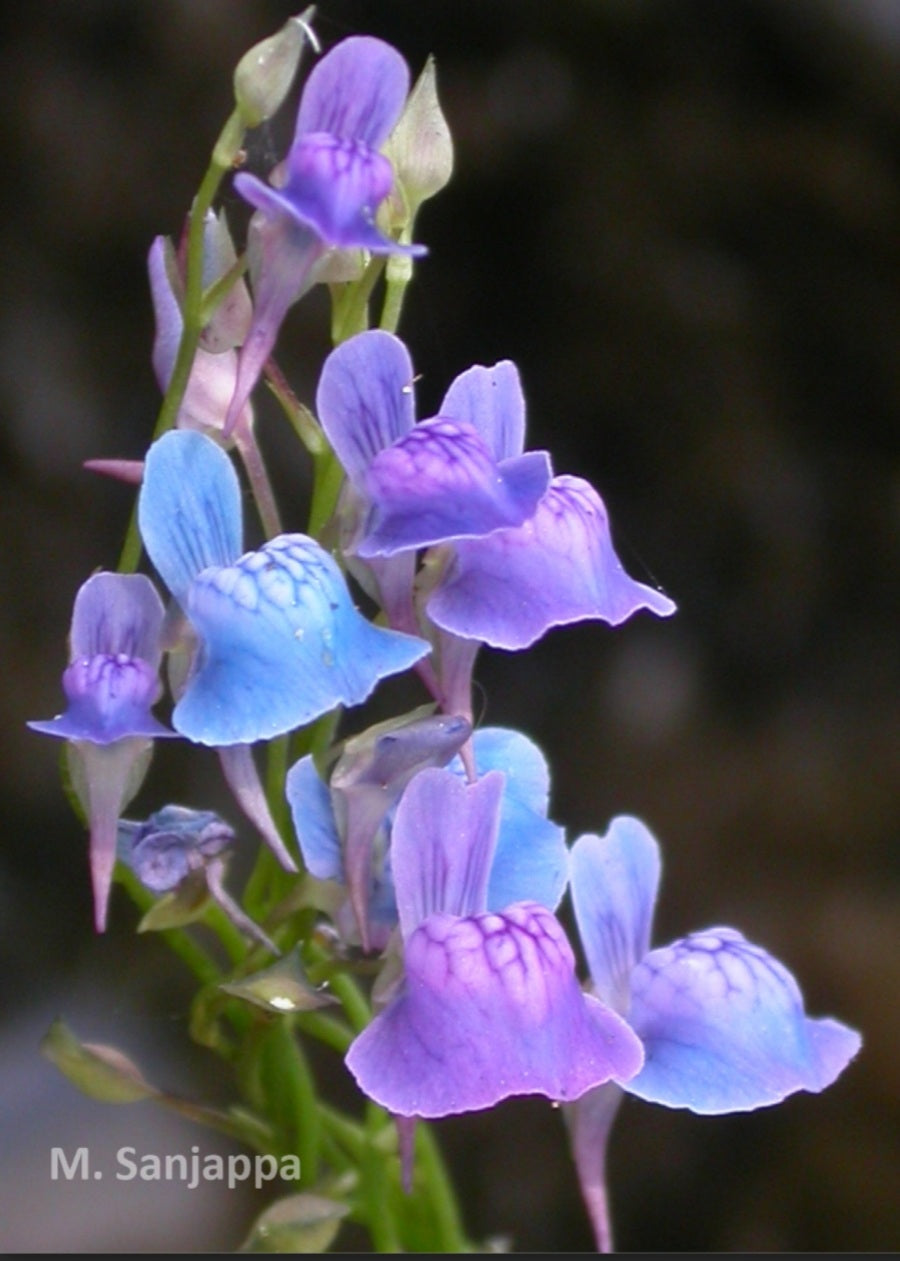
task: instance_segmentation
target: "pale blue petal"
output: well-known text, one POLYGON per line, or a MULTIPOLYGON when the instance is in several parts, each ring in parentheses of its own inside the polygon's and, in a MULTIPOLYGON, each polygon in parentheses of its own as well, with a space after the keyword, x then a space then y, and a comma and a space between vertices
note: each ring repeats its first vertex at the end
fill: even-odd
MULTIPOLYGON (((564 830, 547 818, 549 795, 549 772, 543 755, 536 745, 520 732, 501 728, 480 728, 473 734, 473 755, 479 776, 495 770, 504 773, 505 785, 500 810, 499 832, 488 886, 487 909, 500 910, 514 902, 533 901, 554 910, 559 905, 568 881, 568 856, 564 830)), ((459 777, 466 775, 461 760, 457 757, 450 766, 459 777)))
POLYGON ((408 786, 397 807, 392 826, 391 859, 401 930, 406 940, 424 919, 436 912, 448 912, 454 915, 471 915, 486 910, 488 878, 496 842, 499 805, 503 787, 503 777, 493 772, 468 785, 447 769, 428 769, 419 773, 408 786))
POLYGON ((801 993, 793 976, 780 962, 730 928, 713 928, 689 936, 649 954, 633 973, 630 1023, 645 1045, 646 1061, 643 1071, 624 1088, 643 1099, 708 1115, 755 1109, 776 1103, 800 1089, 817 1093, 832 1083, 861 1048, 860 1034, 832 1019, 814 1020, 806 1017, 801 993))
POLYGON ((401 54, 385 42, 368 36, 352 36, 341 41, 314 65, 304 85, 296 122, 295 139, 309 132, 326 132, 340 138, 362 141, 374 149, 380 148, 398 120, 409 91, 409 70, 401 54))
POLYGON ((311 755, 306 755, 292 766, 286 776, 285 791, 305 867, 318 879, 343 881, 341 845, 335 821, 329 789, 319 776, 311 755))
POLYGON ((242 527, 241 494, 237 475, 227 454, 211 439, 196 431, 170 431, 156 441, 147 453, 138 505, 139 529, 149 557, 178 602, 184 606, 191 583, 200 572, 210 566, 230 566, 241 553, 242 527))
POLYGON ((317 415, 329 441, 351 482, 359 489, 363 488, 365 471, 378 453, 409 432, 415 424, 413 383, 414 371, 408 351, 400 339, 387 332, 372 330, 357 335, 342 343, 328 355, 322 368, 316 398, 317 415))
POLYGON ((602 1000, 624 1015, 628 1014, 633 969, 644 959, 649 948, 661 866, 658 844, 644 824, 636 818, 621 816, 613 820, 605 836, 585 835, 576 840, 571 851, 571 885, 574 910, 594 989, 602 1000))
POLYGON ((511 361, 503 360, 489 368, 477 364, 458 376, 447 391, 438 413, 440 417, 469 424, 482 436, 497 462, 521 455, 524 450, 525 436, 525 402, 518 370, 511 361))
POLYGON ((595 618, 616 626, 642 608, 666 617, 675 611, 675 604, 661 593, 628 577, 613 549, 605 507, 594 489, 579 477, 555 477, 532 518, 517 528, 501 530, 481 539, 462 539, 456 546, 456 554, 426 608, 431 619, 443 629, 463 638, 476 639, 498 648, 516 650, 530 646, 550 628, 595 618))
POLYGON ((339 705, 356 705, 367 698, 381 678, 407 669, 431 650, 424 640, 374 626, 356 610, 336 561, 317 543, 305 535, 281 535, 256 552, 246 554, 228 567, 206 569, 191 585, 185 611, 202 641, 196 668, 173 714, 173 726, 188 738, 206 745, 250 744, 295 729, 339 705))
POLYGON ((611 1079, 623 1081, 634 1075, 643 1061, 640 1043, 622 1019, 582 992, 576 978, 571 948, 557 919, 543 907, 525 902, 504 911, 463 918, 435 913, 416 929, 405 946, 406 981, 401 992, 352 1043, 345 1062, 364 1093, 395 1115, 437 1117, 488 1108, 510 1096, 541 1095, 559 1101, 574 1100, 593 1087, 611 1079))

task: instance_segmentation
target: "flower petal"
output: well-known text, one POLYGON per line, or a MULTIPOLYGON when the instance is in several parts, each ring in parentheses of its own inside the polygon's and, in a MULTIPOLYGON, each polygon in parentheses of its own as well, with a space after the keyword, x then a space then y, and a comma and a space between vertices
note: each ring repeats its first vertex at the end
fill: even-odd
POLYGON ((81 586, 74 602, 70 636, 71 659, 104 654, 142 659, 155 669, 161 659, 160 638, 164 616, 163 603, 153 583, 144 575, 101 572, 92 576, 81 586))
POLYGON ((298 110, 295 139, 309 132, 327 132, 339 138, 359 140, 376 150, 383 144, 401 113, 409 90, 409 70, 402 55, 387 43, 368 36, 353 36, 341 41, 316 63, 306 80, 298 110))
POLYGON ((442 417, 469 424, 479 433, 498 462, 521 455, 524 449, 525 437, 525 402, 518 370, 514 363, 505 359, 489 368, 477 364, 458 376, 447 391, 438 414, 442 417))
MULTIPOLYGON (((564 830, 548 819, 549 777, 546 761, 538 747, 520 732, 501 728, 479 728, 472 737, 474 762, 480 776, 492 771, 503 771, 505 778, 496 848, 490 873, 486 909, 499 910, 514 902, 533 901, 553 910, 560 904, 568 879, 568 856, 564 830)), ((461 760, 457 757, 450 767, 460 778, 465 775, 461 760)))
POLYGON ((358 334, 341 344, 329 354, 322 368, 316 399, 317 414, 329 441, 352 483, 362 490, 365 471, 379 451, 390 446, 413 428, 415 421, 413 385, 414 371, 408 351, 402 341, 390 333, 373 330, 358 334))
POLYGON ((57 737, 106 745, 129 736, 171 737, 176 734, 155 719, 150 710, 162 691, 157 672, 161 656, 160 637, 164 614, 162 602, 152 582, 145 575, 125 575, 101 572, 87 580, 76 595, 70 633, 71 662, 63 674, 63 685, 69 705, 64 713, 50 720, 29 722, 31 729, 57 737))
POLYGON ((428 614, 437 625, 463 638, 474 638, 499 648, 514 650, 526 648, 552 627, 597 618, 616 626, 644 607, 664 617, 675 611, 674 603, 659 592, 628 577, 613 550, 605 507, 594 489, 579 477, 556 476, 532 517, 517 528, 502 530, 483 538, 461 540, 456 547, 456 556, 428 603, 428 614))
POLYGON ((644 824, 636 818, 621 816, 613 820, 605 836, 584 835, 574 843, 571 853, 571 885, 574 910, 594 989, 602 1000, 624 1015, 628 1015, 632 972, 649 951, 653 916, 660 875, 659 846, 644 824))
POLYGON ((545 452, 534 452, 497 464, 485 442, 469 425, 438 417, 418 424, 404 437, 376 455, 365 473, 365 490, 373 508, 365 537, 356 550, 361 556, 383 555, 458 538, 477 537, 524 522, 534 513, 550 481, 550 464, 545 452))
POLYGON ((860 1034, 834 1020, 812 1020, 805 1016, 802 996, 793 975, 778 961, 731 928, 713 928, 681 939, 670 946, 651 952, 633 974, 630 1022, 646 1046, 645 1068, 624 1088, 643 1099, 708 1115, 749 1110, 779 1102, 799 1089, 817 1093, 833 1082, 861 1047, 860 1034))
POLYGON ((241 493, 237 476, 229 457, 212 439, 193 431, 170 431, 157 440, 148 451, 138 505, 140 531, 150 559, 182 608, 192 581, 204 568, 231 565, 240 554, 242 533, 241 493))
POLYGON ((340 841, 328 787, 319 776, 312 755, 305 755, 289 769, 285 782, 285 790, 305 867, 315 877, 322 880, 343 881, 343 867, 340 841))
POLYGON ((503 777, 495 771, 468 785, 447 769, 425 769, 412 780, 401 799, 393 821, 391 859, 401 930, 406 940, 423 920, 437 912, 448 912, 456 916, 478 914, 486 909, 488 880, 497 834, 499 805, 503 789, 503 777))
POLYGON ((528 903, 511 906, 501 915, 492 913, 465 918, 444 914, 431 915, 410 937, 405 948, 406 987, 353 1042, 345 1060, 364 1093, 396 1115, 436 1117, 487 1108, 510 1096, 540 1094, 555 1100, 573 1100, 592 1087, 610 1079, 627 1080, 643 1062, 640 1044, 623 1020, 581 991, 574 973, 574 958, 559 922, 547 909, 528 903))
POLYGON ((410 667, 431 649, 425 641, 374 626, 355 608, 337 563, 313 539, 298 534, 280 536, 227 567, 207 568, 190 587, 185 610, 203 643, 196 670, 173 714, 173 726, 190 739, 208 745, 250 744, 295 729, 338 705, 356 705, 366 699, 381 678, 410 667))

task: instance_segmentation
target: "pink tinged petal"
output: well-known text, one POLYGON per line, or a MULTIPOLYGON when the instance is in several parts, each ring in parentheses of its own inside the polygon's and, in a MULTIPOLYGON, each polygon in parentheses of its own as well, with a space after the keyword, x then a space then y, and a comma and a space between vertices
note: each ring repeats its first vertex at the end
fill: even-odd
POLYGON ((372 507, 364 539, 356 549, 360 556, 384 555, 454 539, 475 538, 524 522, 535 512, 550 482, 550 465, 546 453, 534 452, 497 464, 483 439, 468 425, 439 417, 419 424, 403 438, 374 457, 365 475, 365 490, 372 507))
MULTIPOLYGON (((259 269, 255 279, 253 320, 238 357, 234 392, 225 419, 223 433, 226 438, 231 436, 245 412, 246 406, 276 342, 281 325, 289 309, 299 298, 310 281, 312 269, 324 253, 327 246, 308 228, 282 213, 264 220, 257 235, 260 254, 259 269)), ((249 174, 235 178, 235 185, 250 200, 263 205, 279 195, 249 174), (249 194, 260 191, 262 195, 255 198, 249 194)))
POLYGON ((621 816, 613 820, 605 836, 585 835, 574 842, 570 858, 572 899, 580 937, 585 953, 594 989, 598 996, 615 1010, 628 1016, 632 974, 649 950, 653 917, 661 869, 658 844, 644 824, 636 818, 621 816))
POLYGON ((295 139, 309 132, 328 132, 337 137, 362 141, 376 150, 387 138, 402 111, 409 89, 409 70, 403 57, 387 43, 368 36, 355 36, 342 40, 312 68, 304 86, 297 116, 295 139))
POLYGON ((427 604, 428 615, 440 627, 462 637, 478 639, 500 649, 516 650, 528 647, 552 627, 596 618, 616 626, 642 608, 666 617, 676 610, 673 602, 659 592, 628 577, 613 549, 606 510, 595 490, 579 477, 556 476, 532 518, 516 529, 501 530, 484 538, 461 540, 456 546, 456 556, 427 604))
POLYGON ((330 789, 344 844, 344 864, 346 879, 363 947, 370 950, 369 916, 373 871, 373 849, 376 835, 387 815, 413 777, 425 768, 444 766, 472 732, 467 719, 441 714, 430 714, 405 721, 390 720, 349 740, 331 775, 330 789))
POLYGON ((433 914, 446 912, 456 916, 475 915, 487 909, 487 889, 497 836, 504 777, 500 772, 489 773, 473 784, 466 784, 447 769, 426 769, 414 778, 399 802, 392 827, 392 867, 401 929, 404 939, 409 939, 420 923, 433 914))
POLYGON ((489 368, 477 364, 458 376, 447 391, 439 411, 439 415, 469 424, 479 433, 498 462, 521 455, 525 445, 525 403, 518 370, 512 361, 504 360, 489 368))
POLYGON ((148 274, 155 319, 155 332, 152 353, 152 362, 158 385, 164 392, 172 375, 183 330, 183 319, 179 303, 173 288, 173 277, 176 273, 175 253, 170 239, 158 235, 152 243, 148 256, 148 274))
POLYGON ((630 1022, 647 1049, 644 1069, 625 1089, 643 1099, 704 1114, 721 1114, 773 1105, 800 1089, 817 1093, 832 1083, 861 1048, 860 1034, 833 1019, 810 1019, 805 1015, 802 995, 792 974, 776 959, 731 928, 711 928, 651 952, 633 973, 630 1022))
POLYGON ((364 1093, 396 1115, 432 1118, 487 1108, 510 1096, 538 1094, 559 1101, 573 1100, 608 1079, 626 1080, 637 1072, 643 1059, 640 1044, 625 1022, 594 999, 583 994, 575 976, 573 955, 560 924, 548 910, 533 903, 509 906, 503 914, 490 913, 463 918, 435 913, 417 928, 405 945, 406 981, 403 990, 352 1043, 346 1062, 364 1093))
POLYGON ((70 747, 79 764, 78 791, 88 817, 90 832, 90 860, 96 931, 105 932, 109 894, 116 860, 119 816, 136 790, 135 776, 143 777, 151 746, 148 740, 136 737, 118 741, 114 744, 100 747, 94 744, 79 742, 70 747))
POLYGON ((144 464, 143 460, 111 459, 98 458, 83 461, 82 467, 87 470, 111 477, 130 485, 138 486, 142 483, 144 464))
POLYGON ((219 756, 225 778, 240 807, 254 825, 284 869, 290 872, 298 871, 296 863, 288 851, 272 816, 267 797, 259 776, 251 748, 245 744, 238 744, 218 749, 219 756))
POLYGON ((574 1103, 566 1106, 564 1112, 582 1195, 593 1229, 597 1251, 604 1254, 611 1253, 614 1249, 606 1176, 608 1138, 623 1095, 621 1087, 612 1083, 607 1083, 589 1091, 574 1103))
POLYGON ((317 415, 332 447, 354 486, 363 489, 365 471, 378 453, 409 433, 415 423, 413 382, 414 372, 409 354, 403 342, 392 334, 372 329, 352 337, 333 350, 325 360, 318 385, 316 401, 317 415))

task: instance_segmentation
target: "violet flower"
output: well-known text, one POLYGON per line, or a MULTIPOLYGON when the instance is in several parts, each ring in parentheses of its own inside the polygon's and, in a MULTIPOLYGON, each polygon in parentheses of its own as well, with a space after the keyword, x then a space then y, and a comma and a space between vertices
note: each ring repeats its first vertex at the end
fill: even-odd
MULTIPOLYGON (((327 784, 319 776, 311 756, 302 757, 287 773, 286 792, 305 865, 313 876, 347 885, 364 946, 383 949, 399 918, 392 866, 391 840, 395 808, 408 784, 423 768, 445 766, 461 781, 467 776, 457 751, 471 728, 463 718, 434 715, 389 731, 390 724, 380 724, 370 742, 372 755, 367 765, 368 784, 349 785, 339 762, 327 784), (394 742, 385 748, 385 737, 394 742)), ((563 829, 549 819, 549 776, 545 758, 534 743, 517 731, 500 728, 480 728, 472 736, 472 760, 479 777, 501 769, 506 779, 500 805, 497 841, 489 873, 488 906, 497 907, 532 899, 555 911, 561 900, 568 880, 568 856, 563 829)))
MULTIPOLYGON (((571 887, 575 914, 596 995, 627 1019, 645 1047, 645 1066, 620 1089, 645 1100, 706 1115, 746 1111, 772 1105, 801 1090, 817 1093, 832 1083, 861 1048, 860 1034, 836 1020, 807 1018, 798 983, 781 962, 731 928, 715 927, 691 934, 665 947, 650 950, 650 937, 660 872, 659 847, 646 827, 637 818, 614 818, 605 837, 585 835, 575 842, 571 854, 571 887)), ((610 1246, 603 1171, 606 1140, 621 1096, 619 1088, 606 1087, 583 1097, 568 1114, 579 1177, 602 1251, 610 1246)))
POLYGON ((379 152, 402 113, 409 89, 409 70, 403 58, 392 46, 372 37, 356 36, 341 41, 313 67, 302 92, 292 145, 277 173, 277 187, 243 171, 234 177, 234 189, 255 207, 254 318, 240 355, 237 385, 224 430, 228 437, 262 370, 287 310, 312 282, 314 265, 331 248, 360 248, 375 254, 423 254, 422 246, 402 245, 384 235, 375 224, 375 214, 393 187, 392 163, 379 152))
POLYGON ((119 814, 140 786, 148 764, 154 738, 176 735, 150 713, 162 690, 158 673, 161 656, 160 640, 164 614, 162 602, 151 581, 145 576, 99 572, 85 582, 76 596, 70 632, 70 663, 62 678, 69 706, 53 719, 28 723, 33 730, 69 741, 72 784, 87 814, 90 831, 90 858, 97 932, 105 930, 108 901, 116 855, 116 827, 119 814))
POLYGON ((352 1043, 345 1062, 365 1094, 400 1118, 433 1118, 487 1108, 508 1097, 535 1094, 562 1101, 573 1101, 595 1086, 611 1080, 628 1081, 639 1069, 643 1059, 640 1043, 625 1022, 599 1000, 583 993, 576 978, 574 956, 559 921, 547 907, 525 898, 501 907, 490 904, 490 874, 496 845, 504 777, 496 771, 469 785, 448 770, 428 769, 415 776, 399 802, 392 828, 392 861, 403 947, 404 977, 392 998, 352 1043))
POLYGON ((404 343, 390 334, 372 330, 353 337, 329 354, 316 393, 318 417, 349 478, 344 509, 351 519, 346 550, 369 563, 390 624, 413 631, 423 615, 439 629, 441 679, 436 694, 447 711, 470 715, 469 691, 475 654, 482 643, 510 651, 527 648, 551 628, 593 618, 616 626, 642 608, 667 617, 676 609, 669 597, 627 576, 613 548, 606 510, 597 492, 582 478, 552 475, 546 452, 525 453, 525 403, 517 368, 509 361, 471 368, 453 381, 435 418, 415 425, 412 392, 413 369, 404 343), (416 581, 414 550, 428 546, 422 573, 416 581))

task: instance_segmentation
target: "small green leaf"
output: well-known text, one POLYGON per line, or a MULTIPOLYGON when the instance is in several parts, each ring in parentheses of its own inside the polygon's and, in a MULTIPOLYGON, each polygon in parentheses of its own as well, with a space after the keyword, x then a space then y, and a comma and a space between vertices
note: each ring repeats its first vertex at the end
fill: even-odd
POLYGON ((278 1200, 258 1217, 241 1248, 241 1252, 292 1253, 322 1253, 328 1249, 336 1236, 342 1219, 350 1212, 348 1206, 328 1198, 307 1193, 299 1193, 278 1200))
POLYGON ((299 949, 295 948, 288 954, 280 958, 272 965, 236 982, 221 984, 219 989, 231 996, 243 999, 274 1014, 287 1014, 300 1011, 309 1011, 337 1002, 336 997, 324 988, 311 985, 300 958, 299 949))

